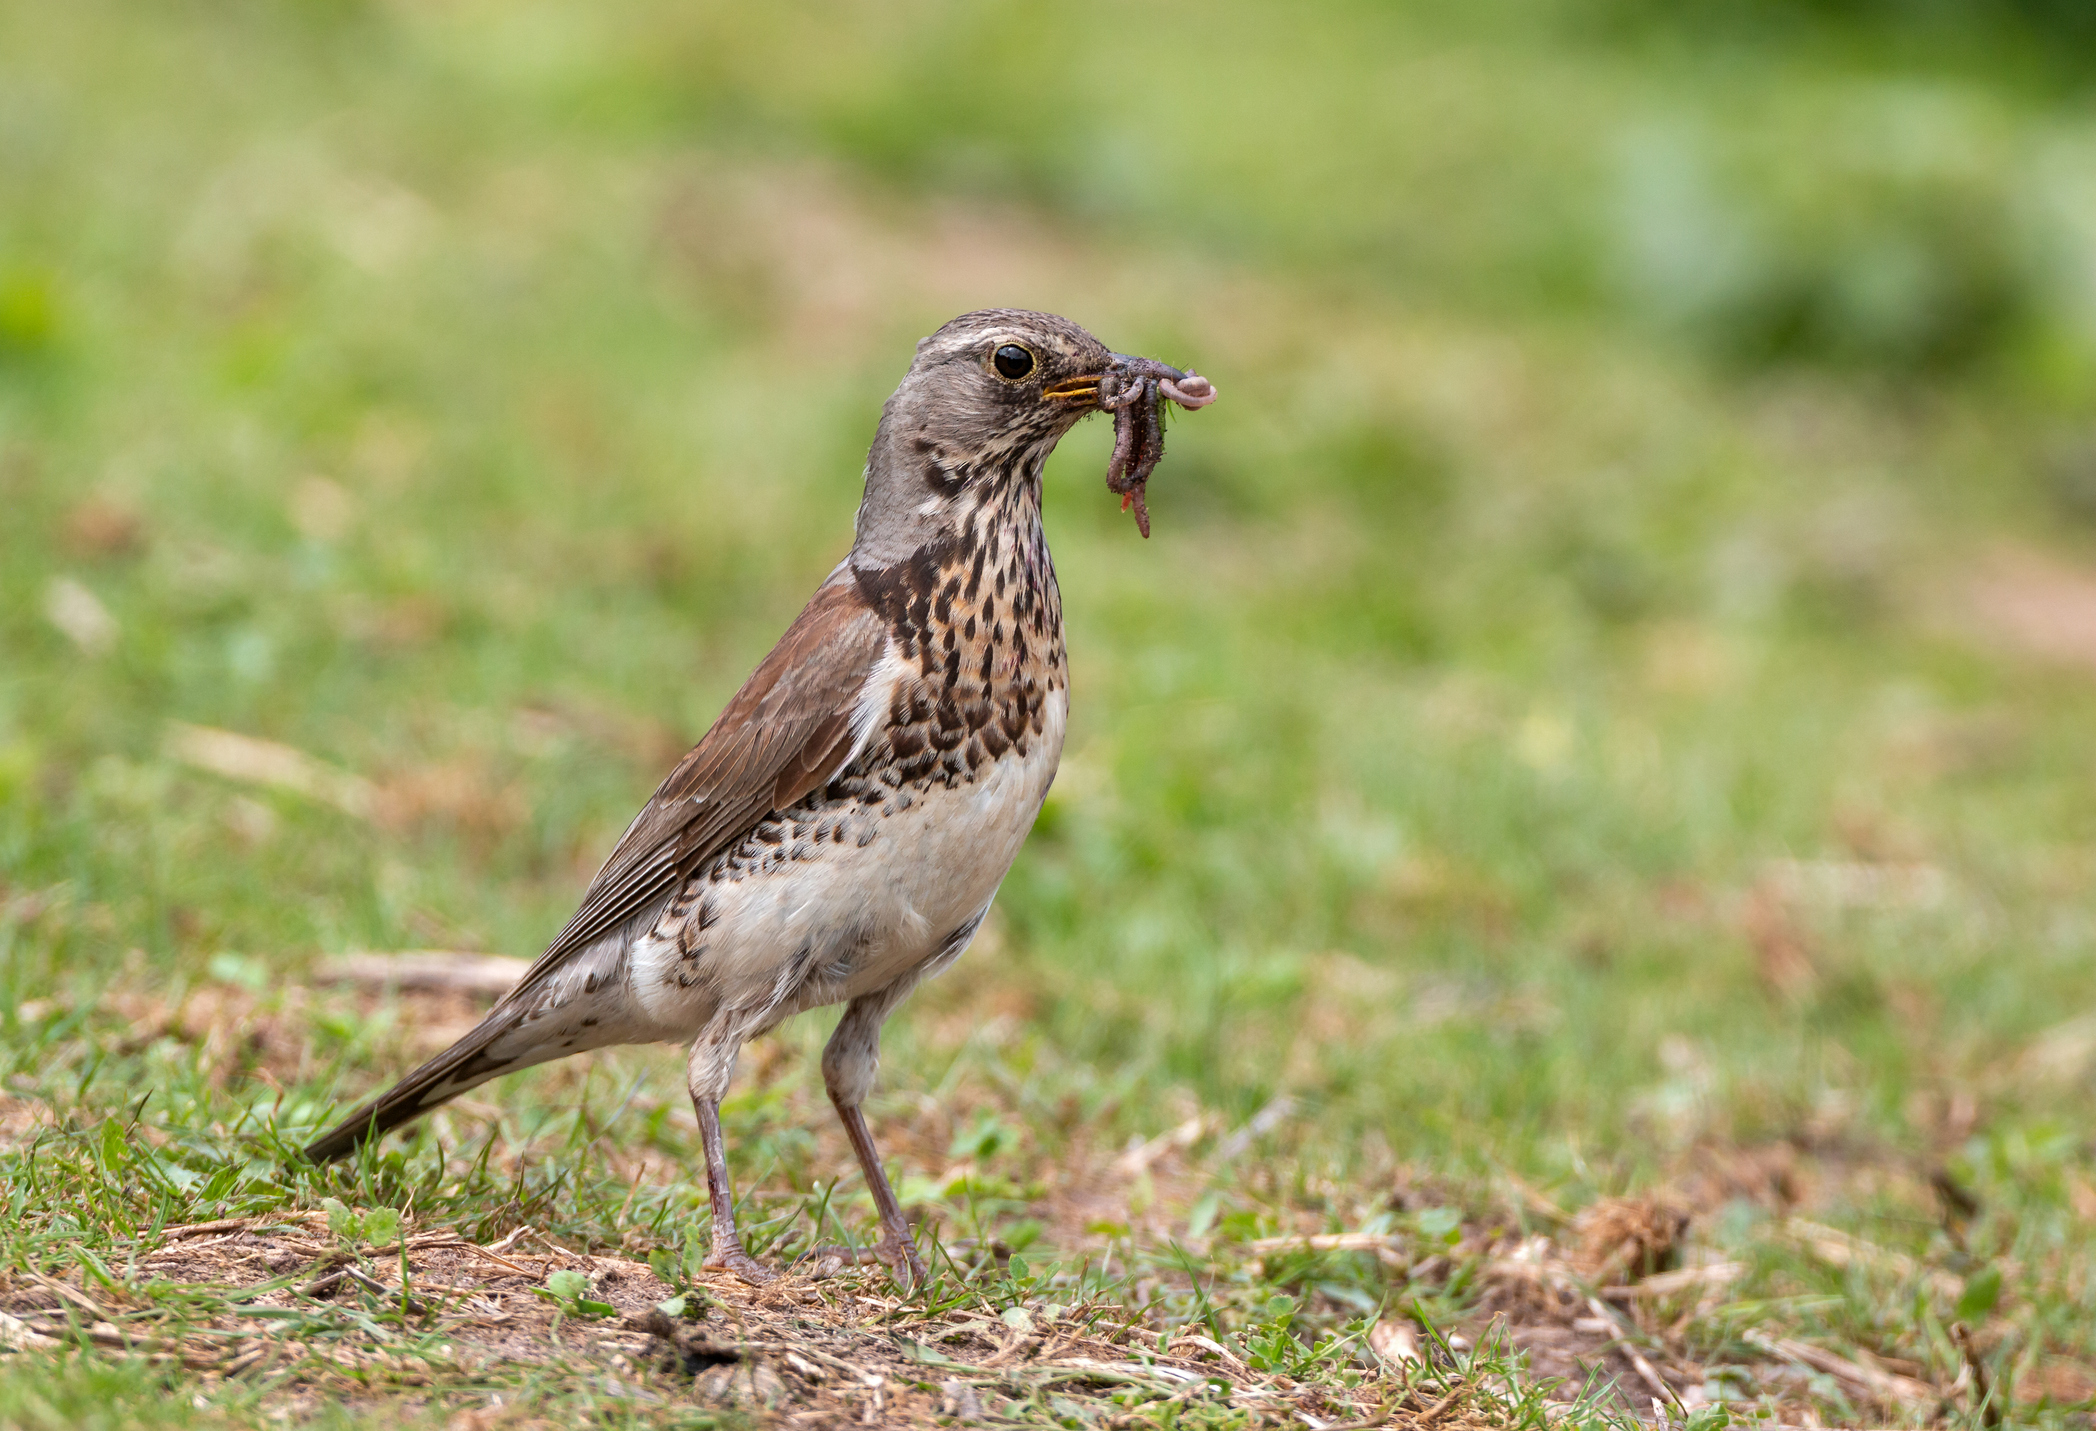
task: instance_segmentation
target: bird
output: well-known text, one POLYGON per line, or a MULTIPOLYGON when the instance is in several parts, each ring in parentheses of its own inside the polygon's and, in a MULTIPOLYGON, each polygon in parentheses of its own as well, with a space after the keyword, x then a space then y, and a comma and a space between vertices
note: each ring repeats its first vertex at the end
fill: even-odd
MULTIPOLYGON (((718 1111, 741 1045, 802 1011, 842 1002, 846 1006, 820 1060, 824 1084, 871 1192, 881 1229, 872 1248, 817 1250, 850 1261, 876 1260, 917 1286, 927 1274, 861 1108, 876 1076, 882 1024, 918 985, 955 963, 974 937, 1046 798, 1065 742, 1069 681, 1060 595, 1041 517, 1043 463, 1062 437, 1091 412, 1108 411, 1136 438, 1157 425, 1157 388, 1188 407, 1213 399, 1207 380, 1154 360, 1115 353, 1070 319, 1019 309, 988 309, 957 316, 919 343, 907 373, 884 406, 868 456, 851 547, 767 656, 634 819, 552 943, 474 1029, 304 1148, 313 1162, 327 1162, 491 1079, 562 1056, 616 1044, 666 1042, 688 1046, 687 1085, 698 1118, 711 1208, 711 1241, 703 1265, 760 1285, 778 1275, 746 1253, 738 1233, 718 1111), (1150 410, 1136 414, 1131 401, 1147 390, 1150 410)), ((1113 483, 1128 464, 1118 445, 1113 483)))

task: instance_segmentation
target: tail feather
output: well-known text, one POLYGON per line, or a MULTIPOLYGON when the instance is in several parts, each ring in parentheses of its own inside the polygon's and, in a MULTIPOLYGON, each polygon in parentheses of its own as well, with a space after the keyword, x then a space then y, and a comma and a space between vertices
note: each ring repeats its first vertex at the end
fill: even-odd
POLYGON ((322 1164, 348 1155, 364 1142, 409 1122, 457 1096, 494 1078, 575 1051, 549 1039, 534 1040, 522 1047, 494 1048, 497 1041, 523 1024, 529 1013, 524 1007, 497 1007, 474 1029, 449 1048, 414 1070, 390 1089, 366 1103, 303 1150, 307 1159, 322 1164))
POLYGON ((536 977, 528 975, 466 1035, 357 1110, 302 1151, 317 1164, 347 1156, 364 1142, 409 1122, 457 1096, 502 1075, 571 1054, 615 1044, 651 1040, 661 1036, 651 1023, 638 1017, 626 994, 624 954, 640 930, 656 918, 657 908, 643 909, 593 944, 570 951, 536 977))

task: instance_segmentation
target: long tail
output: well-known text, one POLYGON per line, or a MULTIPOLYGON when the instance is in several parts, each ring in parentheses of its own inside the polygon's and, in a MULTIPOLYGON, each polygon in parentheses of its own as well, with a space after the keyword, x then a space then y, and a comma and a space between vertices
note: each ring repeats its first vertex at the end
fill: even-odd
POLYGON ((455 1097, 498 1076, 578 1051, 573 1044, 565 1046, 556 1038, 504 1038, 520 1030, 534 1012, 528 1005, 498 1005, 481 1023, 452 1046, 414 1070, 386 1092, 362 1106, 303 1150, 306 1157, 319 1164, 347 1156, 365 1141, 411 1121, 455 1097))

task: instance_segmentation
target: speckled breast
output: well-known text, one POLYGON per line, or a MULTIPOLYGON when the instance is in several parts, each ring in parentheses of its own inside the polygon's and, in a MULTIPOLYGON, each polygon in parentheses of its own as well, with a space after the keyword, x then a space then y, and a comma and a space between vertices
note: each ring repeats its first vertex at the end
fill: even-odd
POLYGON ((760 823, 746 838, 696 871, 636 956, 634 993, 670 1038, 686 1035, 723 1007, 765 1012, 758 1022, 878 990, 966 941, 1022 845, 1055 774, 1067 721, 1067 670, 1055 576, 1037 520, 1013 524, 986 520, 942 550, 927 550, 908 563, 857 576, 867 599, 888 625, 889 643, 866 688, 869 738, 849 765, 823 789, 760 823))

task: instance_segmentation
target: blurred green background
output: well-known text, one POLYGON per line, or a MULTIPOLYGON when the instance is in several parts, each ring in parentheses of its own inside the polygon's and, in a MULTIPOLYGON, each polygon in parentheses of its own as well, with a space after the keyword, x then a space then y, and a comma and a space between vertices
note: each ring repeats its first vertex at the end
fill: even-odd
MULTIPOLYGON (((1122 1136, 1168 1128, 1191 1102, 1235 1122, 1284 1094, 1338 1165, 1373 1144, 1445 1169, 1517 1168, 1560 1186, 1615 1188, 1704 1145, 1788 1142, 2015 1188, 2075 1238, 2096 1067, 2096 29, 2070 0, 1498 0, 1473 4, 894 6, 339 0, 0 5, 0 898, 0 1015, 18 1078, 38 1077, 61 1044, 15 1011, 218 978, 271 987, 348 948, 540 949, 630 814, 845 550, 870 428, 920 334, 977 305, 1040 306, 1215 379, 1224 400, 1174 427, 1146 545, 1102 487, 1107 431, 1079 431, 1051 465, 1047 515, 1070 618, 1075 722, 1063 775, 981 946, 890 1034, 889 1088, 929 1088, 970 1059, 1122 1136), (193 770, 168 753, 170 720, 277 740, 371 782, 370 818, 193 770)), ((295 1119, 392 1071, 320 1060, 284 1114, 295 1119)))

